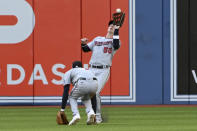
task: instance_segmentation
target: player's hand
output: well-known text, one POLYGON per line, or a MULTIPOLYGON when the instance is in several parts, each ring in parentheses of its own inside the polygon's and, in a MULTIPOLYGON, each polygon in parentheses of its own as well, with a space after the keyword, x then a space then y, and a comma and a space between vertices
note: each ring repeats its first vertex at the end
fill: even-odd
POLYGON ((114 25, 114 29, 119 29, 120 27, 121 26, 114 25))
POLYGON ((88 40, 87 38, 82 38, 81 40, 81 44, 87 44, 88 40))

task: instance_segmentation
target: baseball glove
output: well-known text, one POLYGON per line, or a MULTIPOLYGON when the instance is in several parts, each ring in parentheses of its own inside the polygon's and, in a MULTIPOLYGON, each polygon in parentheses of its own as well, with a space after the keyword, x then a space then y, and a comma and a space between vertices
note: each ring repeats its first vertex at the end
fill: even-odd
POLYGON ((61 111, 58 111, 56 120, 57 124, 62 125, 68 125, 69 124, 69 120, 68 122, 65 112, 61 111))
POLYGON ((125 16, 125 13, 121 12, 122 13, 114 13, 113 16, 113 24, 121 27, 123 25, 125 16))

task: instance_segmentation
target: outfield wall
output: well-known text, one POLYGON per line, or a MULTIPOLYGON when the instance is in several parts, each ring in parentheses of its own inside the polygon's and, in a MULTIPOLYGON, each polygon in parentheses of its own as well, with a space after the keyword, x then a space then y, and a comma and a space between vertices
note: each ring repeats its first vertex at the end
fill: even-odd
POLYGON ((61 101, 61 97, 63 89, 61 84, 63 73, 71 68, 71 63, 75 60, 80 60, 87 65, 92 53, 82 53, 80 46, 80 39, 85 36, 91 40, 97 36, 105 36, 107 31, 107 24, 116 8, 121 8, 126 14, 125 22, 123 26, 120 30, 121 47, 114 57, 111 69, 111 75, 109 80, 102 92, 102 101, 107 104, 196 104, 195 93, 187 92, 182 98, 182 94, 175 94, 178 87, 176 83, 177 79, 176 46, 176 5, 176 0, 82 0, 26 0, 2 0, 0 3, 0 92, 0 105, 59 105, 61 101))

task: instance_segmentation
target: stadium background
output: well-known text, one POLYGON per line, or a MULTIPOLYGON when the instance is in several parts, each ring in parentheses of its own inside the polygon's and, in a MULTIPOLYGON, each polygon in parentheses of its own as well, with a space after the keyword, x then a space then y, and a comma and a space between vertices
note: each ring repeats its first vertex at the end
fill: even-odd
MULTIPOLYGON (((61 101, 62 90, 61 77, 65 71, 71 68, 72 61, 81 59, 84 64, 88 64, 91 54, 82 53, 80 46, 80 38, 85 37, 91 40, 96 36, 102 36, 106 34, 107 28, 107 24, 116 8, 121 8, 126 14, 125 22, 120 31, 121 47, 113 59, 113 64, 111 70, 111 76, 102 93, 103 102, 107 104, 196 104, 197 98, 195 93, 190 92, 190 86, 186 85, 185 86, 189 92, 182 94, 177 93, 177 78, 179 79, 177 71, 177 59, 176 49, 178 48, 176 40, 177 21, 176 19, 177 11, 176 0, 100 0, 80 0, 76 1, 70 0, 27 0, 22 2, 7 0, 10 4, 4 5, 4 10, 0 11, 0 35, 5 37, 0 37, 0 105, 58 105, 61 101), (1 30, 6 27, 11 31, 21 21, 26 21, 19 16, 27 13, 32 23, 28 23, 28 27, 24 24, 20 29, 16 30, 15 36, 20 36, 23 31, 25 32, 29 27, 33 31, 23 40, 19 42, 2 42, 4 38, 8 40, 12 40, 12 36, 8 33, 1 30), (33 12, 25 8, 21 8, 30 5, 33 10, 33 12), (16 10, 11 10, 11 3, 16 6, 16 10), (14 13, 19 10, 19 14, 14 13), (4 15, 5 12, 9 14, 4 15), (24 4, 28 2, 28 5, 24 4)), ((189 66, 186 70, 190 70, 189 66)), ((188 77, 192 74, 188 73, 188 77)), ((191 83, 193 82, 191 77, 191 83)))

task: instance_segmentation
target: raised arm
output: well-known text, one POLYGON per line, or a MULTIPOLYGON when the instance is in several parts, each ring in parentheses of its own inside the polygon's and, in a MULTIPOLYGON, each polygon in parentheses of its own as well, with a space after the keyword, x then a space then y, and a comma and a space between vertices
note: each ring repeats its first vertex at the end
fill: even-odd
POLYGON ((113 46, 115 50, 119 49, 120 45, 119 34, 119 30, 120 26, 116 26, 115 24, 114 29, 115 27, 113 38, 113 46))
POLYGON ((87 43, 88 39, 87 38, 83 38, 82 40, 81 38, 81 47, 84 52, 88 52, 92 50, 88 47, 87 43))

